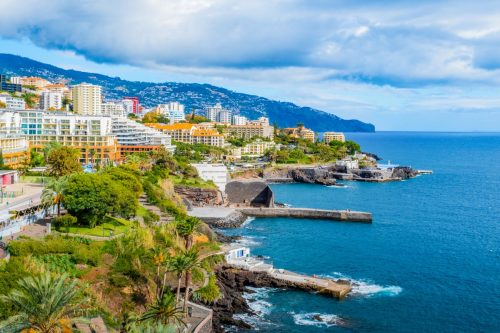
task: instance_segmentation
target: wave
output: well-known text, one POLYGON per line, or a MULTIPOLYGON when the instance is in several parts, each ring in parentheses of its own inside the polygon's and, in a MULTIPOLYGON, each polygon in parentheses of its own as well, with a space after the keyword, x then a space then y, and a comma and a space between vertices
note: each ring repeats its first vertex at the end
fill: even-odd
POLYGON ((340 317, 336 315, 332 314, 310 313, 301 313, 297 314, 293 312, 291 312, 295 325, 309 326, 324 327, 328 327, 337 326, 342 321, 340 317))
POLYGON ((243 236, 235 242, 237 243, 235 244, 248 247, 257 246, 261 245, 261 243, 255 239, 258 237, 247 236, 243 236))
POLYGON ((248 217, 240 226, 240 228, 244 227, 248 225, 253 221, 255 220, 255 217, 248 217))
POLYGON ((399 295, 403 291, 403 287, 393 285, 389 285, 385 286, 377 284, 372 281, 368 279, 354 279, 350 277, 338 272, 334 272, 331 276, 326 276, 329 278, 340 279, 346 279, 352 282, 352 288, 351 295, 356 296, 374 297, 375 296, 387 296, 391 297, 399 295))
POLYGON ((245 287, 251 291, 243 294, 243 297, 254 314, 236 314, 232 317, 243 321, 257 329, 264 326, 275 326, 276 324, 269 321, 264 318, 266 316, 270 314, 273 308, 273 304, 268 301, 270 294, 278 289, 272 288, 265 288, 245 287))

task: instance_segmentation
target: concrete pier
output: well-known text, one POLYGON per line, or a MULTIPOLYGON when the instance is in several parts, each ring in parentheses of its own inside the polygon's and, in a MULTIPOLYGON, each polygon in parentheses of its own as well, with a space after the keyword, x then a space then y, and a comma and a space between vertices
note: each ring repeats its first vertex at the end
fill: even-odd
POLYGON ((372 223, 372 213, 346 210, 327 210, 303 208, 265 208, 249 207, 247 208, 238 208, 239 211, 246 215, 256 217, 284 217, 297 218, 320 219, 353 222, 372 223))

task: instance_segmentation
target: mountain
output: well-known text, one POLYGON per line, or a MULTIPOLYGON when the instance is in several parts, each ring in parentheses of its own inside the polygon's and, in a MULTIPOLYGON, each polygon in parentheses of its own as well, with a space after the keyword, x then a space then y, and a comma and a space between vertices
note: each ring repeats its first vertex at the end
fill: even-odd
POLYGON ((206 107, 219 102, 226 108, 252 119, 267 115, 272 123, 276 123, 281 127, 292 127, 301 122, 307 127, 317 131, 368 132, 376 131, 372 124, 362 122, 358 120, 346 120, 329 113, 308 107, 301 107, 289 102, 276 101, 261 97, 237 92, 207 84, 166 82, 162 83, 139 82, 123 80, 118 77, 111 77, 99 74, 63 69, 27 58, 9 54, 0 54, 0 73, 21 76, 39 76, 54 82, 64 81, 68 84, 76 84, 84 82, 103 86, 104 94, 107 99, 119 99, 125 96, 138 96, 142 104, 147 107, 151 107, 161 103, 176 101, 183 103, 188 111, 194 109, 199 113, 206 107))

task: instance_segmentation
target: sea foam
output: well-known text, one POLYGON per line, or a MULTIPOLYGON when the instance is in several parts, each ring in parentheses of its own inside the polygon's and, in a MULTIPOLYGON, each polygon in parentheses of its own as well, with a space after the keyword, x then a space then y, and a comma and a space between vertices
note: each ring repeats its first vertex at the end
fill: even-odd
POLYGON ((329 327, 336 326, 341 320, 339 316, 332 314, 310 313, 300 313, 298 314, 291 312, 295 324, 298 325, 306 326, 329 327))
POLYGON ((388 296, 390 297, 399 295, 403 291, 403 287, 393 285, 389 285, 385 286, 377 284, 372 281, 368 279, 354 279, 350 277, 338 272, 334 272, 333 274, 326 277, 336 279, 340 278, 349 280, 352 284, 352 288, 351 295, 356 296, 374 297, 375 296, 388 296))

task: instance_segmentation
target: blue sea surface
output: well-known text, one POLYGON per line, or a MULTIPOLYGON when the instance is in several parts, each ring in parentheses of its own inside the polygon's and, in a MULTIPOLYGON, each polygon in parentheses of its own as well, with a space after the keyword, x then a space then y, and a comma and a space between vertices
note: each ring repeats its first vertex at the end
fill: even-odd
POLYGON ((435 171, 432 175, 423 175, 410 180, 386 183, 345 182, 344 188, 304 184, 272 185, 277 201, 300 207, 361 210, 373 213, 373 224, 363 224, 301 219, 275 218, 260 218, 249 222, 244 227, 226 232, 245 236, 243 242, 250 246, 254 255, 269 256, 275 266, 303 273, 349 278, 358 283, 351 295, 341 301, 305 292, 264 289, 247 296, 260 317, 244 317, 262 332, 500 332, 500 134, 474 133, 415 133, 381 132, 372 134, 347 134, 348 138, 360 143, 364 151, 372 152, 394 163, 435 171))

